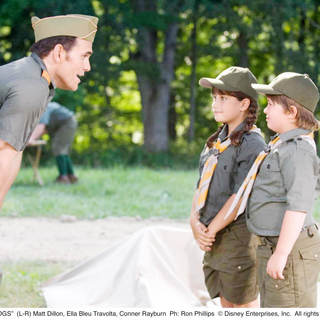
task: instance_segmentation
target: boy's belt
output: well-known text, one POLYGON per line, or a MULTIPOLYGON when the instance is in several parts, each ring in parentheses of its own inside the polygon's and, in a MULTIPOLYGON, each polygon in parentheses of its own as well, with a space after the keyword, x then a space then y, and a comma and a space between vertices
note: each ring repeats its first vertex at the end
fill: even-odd
MULTIPOLYGON (((277 247, 276 246, 276 240, 280 237, 278 236, 258 236, 258 241, 259 245, 265 246, 269 246, 273 248, 277 247)), ((301 231, 301 233, 302 233, 306 232, 309 237, 313 237, 315 232, 316 233, 319 229, 319 227, 317 224, 313 224, 313 225, 303 227, 301 231)))

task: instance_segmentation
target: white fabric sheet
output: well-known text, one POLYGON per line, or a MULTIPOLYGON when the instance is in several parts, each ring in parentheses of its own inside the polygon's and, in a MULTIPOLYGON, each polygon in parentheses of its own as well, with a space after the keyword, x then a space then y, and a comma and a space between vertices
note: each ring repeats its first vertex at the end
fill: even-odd
POLYGON ((42 290, 48 307, 85 306, 134 307, 176 307, 180 306, 187 307, 204 305, 210 300, 205 286, 202 269, 202 260, 203 254, 193 239, 191 231, 186 229, 169 227, 149 227, 139 231, 121 242, 107 249, 99 255, 65 273, 54 278, 43 286, 42 290))

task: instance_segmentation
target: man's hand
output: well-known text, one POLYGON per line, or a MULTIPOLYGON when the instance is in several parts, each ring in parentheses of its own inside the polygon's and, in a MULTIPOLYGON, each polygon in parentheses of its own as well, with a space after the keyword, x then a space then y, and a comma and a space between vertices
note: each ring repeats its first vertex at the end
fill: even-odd
POLYGON ((28 146, 32 146, 35 145, 36 141, 37 140, 29 140, 27 144, 28 146))
POLYGON ((0 209, 4 198, 11 186, 19 170, 22 157, 22 152, 16 150, 10 145, 6 142, 0 138, 0 182, 1 180, 0 187, 0 209))
POLYGON ((283 275, 283 271, 285 267, 287 260, 287 255, 275 251, 271 257, 270 258, 267 264, 267 271, 268 275, 274 279, 278 279, 282 280, 285 279, 283 275))

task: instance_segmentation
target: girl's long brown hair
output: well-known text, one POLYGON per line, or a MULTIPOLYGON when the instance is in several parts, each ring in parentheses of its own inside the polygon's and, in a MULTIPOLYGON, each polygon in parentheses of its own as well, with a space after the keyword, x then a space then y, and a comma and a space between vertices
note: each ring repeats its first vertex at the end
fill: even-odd
MULTIPOLYGON (((240 145, 243 134, 247 132, 252 128, 256 121, 258 112, 258 104, 254 99, 247 95, 239 91, 224 91, 213 87, 213 94, 227 95, 232 96, 236 98, 240 101, 246 98, 250 100, 250 104, 248 108, 248 112, 243 129, 237 131, 233 131, 230 137, 232 145, 236 146, 240 145)), ((218 130, 210 136, 207 140, 207 145, 210 149, 218 137, 223 128, 223 125, 218 128, 218 130)))

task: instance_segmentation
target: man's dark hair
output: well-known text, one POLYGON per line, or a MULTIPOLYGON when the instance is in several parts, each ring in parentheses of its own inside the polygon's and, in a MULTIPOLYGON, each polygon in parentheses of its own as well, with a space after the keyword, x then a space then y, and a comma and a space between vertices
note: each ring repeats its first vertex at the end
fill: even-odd
POLYGON ((76 41, 76 37, 72 36, 53 36, 55 37, 51 37, 40 40, 32 45, 30 49, 32 53, 33 52, 36 53, 41 59, 47 57, 50 52, 57 44, 61 44, 64 48, 68 52, 74 45, 76 41))

